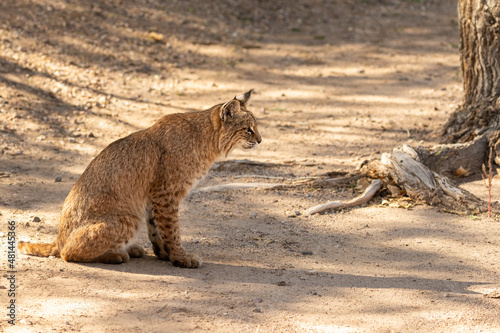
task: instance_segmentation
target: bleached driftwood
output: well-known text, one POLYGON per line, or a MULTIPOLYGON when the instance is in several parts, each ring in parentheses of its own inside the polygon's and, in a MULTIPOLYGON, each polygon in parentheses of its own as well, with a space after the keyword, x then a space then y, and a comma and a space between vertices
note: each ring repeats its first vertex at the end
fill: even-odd
POLYGON ((317 205, 308 209, 304 213, 304 215, 311 215, 332 209, 341 209, 353 207, 365 204, 371 199, 382 186, 382 181, 378 179, 374 179, 371 183, 365 190, 362 194, 355 198, 348 201, 334 201, 323 204, 317 205))
MULTIPOLYGON (((330 209, 340 209, 362 205, 370 200, 385 182, 388 188, 399 188, 411 198, 416 201, 426 203, 452 213, 465 214, 483 212, 487 209, 486 203, 469 192, 457 187, 446 177, 429 169, 429 166, 421 162, 433 161, 432 156, 444 154, 442 150, 431 149, 427 150, 421 147, 416 150, 407 145, 393 149, 391 153, 384 153, 380 160, 370 161, 360 172, 370 178, 375 179, 362 195, 348 201, 335 201, 312 207, 305 211, 303 215, 310 215, 330 209)), ((472 144, 459 146, 454 151, 453 147, 447 148, 452 155, 460 149, 467 151, 472 144)), ((452 171, 452 164, 441 170, 452 171)), ((466 167, 473 172, 472 161, 466 167)), ((481 141, 477 140, 474 144, 479 145, 481 141)), ((446 153, 443 157, 448 158, 446 153)), ((457 164, 456 168, 461 167, 457 164)))
POLYGON ((403 145, 402 147, 396 148, 390 153, 384 153, 379 161, 372 161, 365 166, 365 170, 370 177, 375 178, 383 178, 388 182, 393 182, 405 191, 408 196, 417 201, 422 201, 430 205, 436 206, 450 212, 462 214, 478 211, 484 211, 484 202, 472 194, 453 185, 448 178, 430 170, 426 165, 422 164, 418 153, 411 147, 407 145, 403 145))

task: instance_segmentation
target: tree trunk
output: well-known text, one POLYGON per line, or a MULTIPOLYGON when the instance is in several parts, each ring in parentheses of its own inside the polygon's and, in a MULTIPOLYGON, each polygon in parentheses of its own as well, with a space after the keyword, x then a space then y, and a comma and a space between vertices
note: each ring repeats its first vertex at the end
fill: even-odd
POLYGON ((467 142, 489 129, 500 129, 500 2, 496 0, 459 0, 460 49, 460 57, 464 88, 464 103, 450 118, 445 126, 443 134, 446 142, 467 142))

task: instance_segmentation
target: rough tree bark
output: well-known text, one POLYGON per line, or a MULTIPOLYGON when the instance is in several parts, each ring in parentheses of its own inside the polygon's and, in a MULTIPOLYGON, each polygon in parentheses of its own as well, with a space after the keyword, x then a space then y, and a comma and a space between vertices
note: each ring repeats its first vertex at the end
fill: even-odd
MULTIPOLYGON (((447 142, 467 142, 489 129, 500 130, 500 2, 496 0, 459 0, 460 52, 461 68, 463 77, 464 93, 464 102, 450 118, 444 128, 444 137, 447 142)), ((489 143, 493 145, 497 142, 489 143)))

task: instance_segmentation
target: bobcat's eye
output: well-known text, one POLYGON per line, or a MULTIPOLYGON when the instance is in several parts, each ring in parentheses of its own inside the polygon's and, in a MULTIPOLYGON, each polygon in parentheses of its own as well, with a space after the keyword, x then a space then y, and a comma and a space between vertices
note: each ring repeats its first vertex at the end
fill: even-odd
POLYGON ((254 133, 252 129, 250 128, 246 128, 246 132, 250 134, 253 134, 254 133))

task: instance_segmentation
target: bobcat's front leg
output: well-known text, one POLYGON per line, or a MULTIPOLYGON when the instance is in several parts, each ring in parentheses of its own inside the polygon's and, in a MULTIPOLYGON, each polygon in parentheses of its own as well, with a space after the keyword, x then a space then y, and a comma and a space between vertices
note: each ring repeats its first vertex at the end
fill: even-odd
POLYGON ((168 257, 174 266, 189 268, 197 268, 201 266, 202 262, 200 258, 196 255, 187 253, 181 244, 178 217, 179 204, 176 200, 169 199, 171 200, 166 200, 161 204, 158 202, 152 201, 154 219, 154 223, 160 234, 161 239, 168 253, 168 257))

